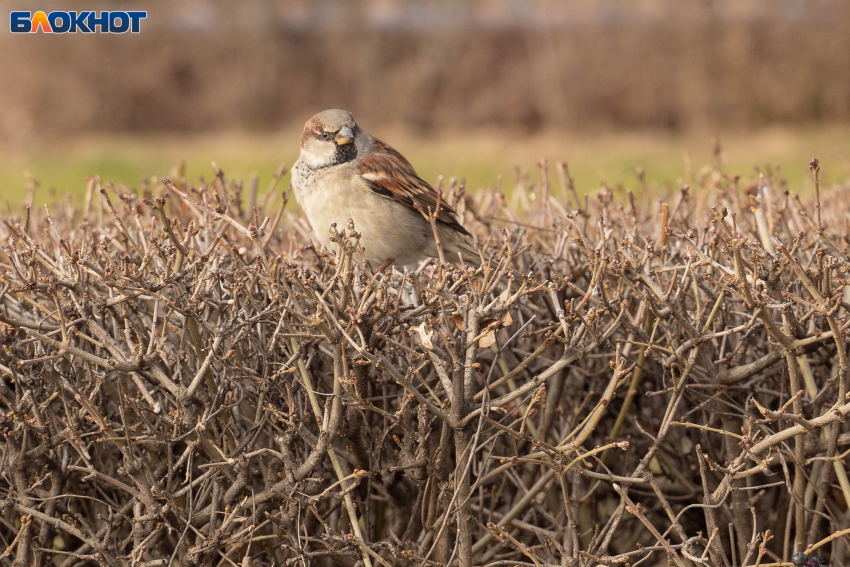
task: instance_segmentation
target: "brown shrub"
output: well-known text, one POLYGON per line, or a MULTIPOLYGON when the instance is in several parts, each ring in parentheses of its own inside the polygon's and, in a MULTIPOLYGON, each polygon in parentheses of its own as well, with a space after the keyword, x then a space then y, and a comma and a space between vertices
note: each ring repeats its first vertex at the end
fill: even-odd
POLYGON ((264 222, 254 181, 245 193, 218 170, 213 182, 195 185, 180 177, 133 192, 89 181, 89 199, 82 210, 54 203, 51 213, 4 220, 0 284, 0 431, 0 536, 12 565, 264 565, 448 565, 587 565, 625 563, 748 565, 787 562, 794 551, 819 552, 844 565, 848 550, 842 537, 820 540, 848 527, 848 482, 842 460, 847 416, 847 277, 846 186, 831 188, 817 210, 790 196, 773 174, 745 182, 714 169, 663 205, 631 196, 621 205, 605 187, 594 198, 579 199, 564 165, 559 166, 560 191, 549 186, 544 162, 539 186, 520 181, 509 200, 493 192, 469 195, 453 184, 445 192, 480 239, 484 268, 429 264, 412 271, 376 273, 357 264, 357 237, 348 227, 337 234, 338 249, 329 253, 314 248, 301 221, 280 226, 282 205, 264 222))

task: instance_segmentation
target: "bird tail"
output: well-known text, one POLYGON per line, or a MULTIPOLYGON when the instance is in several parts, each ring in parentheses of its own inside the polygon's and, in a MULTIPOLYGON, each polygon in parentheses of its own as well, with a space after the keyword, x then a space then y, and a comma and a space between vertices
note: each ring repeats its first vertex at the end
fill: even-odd
POLYGON ((449 231, 442 231, 441 238, 441 244, 444 254, 446 260, 457 264, 458 260, 458 254, 462 254, 463 262, 467 264, 471 264, 477 267, 481 265, 481 256, 474 244, 473 237, 453 231, 449 234, 444 234, 449 231))

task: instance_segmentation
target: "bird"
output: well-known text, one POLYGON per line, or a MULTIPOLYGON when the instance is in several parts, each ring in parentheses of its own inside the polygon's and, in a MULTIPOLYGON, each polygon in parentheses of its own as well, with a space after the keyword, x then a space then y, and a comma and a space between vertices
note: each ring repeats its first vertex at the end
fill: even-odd
POLYGON ((351 219, 360 237, 364 260, 381 271, 392 264, 403 266, 439 256, 433 229, 427 217, 429 211, 437 213, 436 230, 445 259, 457 262, 459 252, 465 262, 480 265, 480 257, 471 235, 460 223, 456 211, 443 200, 438 192, 418 175, 408 160, 392 147, 364 131, 355 121, 352 114, 345 110, 333 109, 320 112, 307 120, 300 139, 300 157, 291 169, 291 183, 296 198, 320 242, 328 249, 332 249, 331 225, 344 229, 351 219))

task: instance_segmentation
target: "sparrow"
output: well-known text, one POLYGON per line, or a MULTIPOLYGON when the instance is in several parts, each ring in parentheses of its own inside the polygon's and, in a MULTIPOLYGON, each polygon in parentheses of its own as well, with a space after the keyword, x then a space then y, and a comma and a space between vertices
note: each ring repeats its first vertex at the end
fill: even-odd
POLYGON ((291 171, 291 182, 296 198, 318 238, 325 247, 331 248, 331 225, 335 223, 339 230, 347 226, 349 219, 353 220, 367 262, 382 269, 394 263, 401 266, 439 256, 433 229, 427 217, 428 211, 438 211, 436 223, 440 244, 446 259, 456 261, 460 252, 465 262, 480 264, 480 257, 470 234, 459 222, 457 214, 430 185, 419 177, 410 163, 399 152, 361 129, 350 112, 343 110, 326 110, 315 115, 307 121, 301 136, 300 156, 291 171))

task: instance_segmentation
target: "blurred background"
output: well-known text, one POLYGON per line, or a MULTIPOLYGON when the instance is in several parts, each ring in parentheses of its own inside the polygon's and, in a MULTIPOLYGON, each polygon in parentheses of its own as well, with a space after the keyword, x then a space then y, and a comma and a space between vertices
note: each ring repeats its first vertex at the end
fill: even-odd
POLYGON ((255 171, 266 182, 282 161, 291 166, 298 154, 298 136, 305 120, 323 108, 349 108, 364 128, 402 151, 429 182, 440 176, 465 178, 471 190, 502 181, 509 189, 519 167, 535 174, 539 158, 568 162, 581 190, 592 192, 601 184, 636 188, 637 166, 661 189, 674 189, 716 158, 743 174, 779 163, 794 190, 809 187, 808 161, 813 155, 821 159, 822 178, 846 177, 850 147, 850 4, 844 0, 380 0, 356 2, 341 0, 148 0, 140 2, 5 1, 0 36, 0 196, 12 206, 25 195, 29 174, 41 182, 40 196, 51 190, 80 195, 88 173, 99 173, 106 181, 138 188, 140 177, 168 175, 173 164, 185 158, 190 176, 210 175, 214 159, 230 177, 247 179, 255 171), (9 12, 17 10, 148 10, 139 35, 9 33, 9 12))

